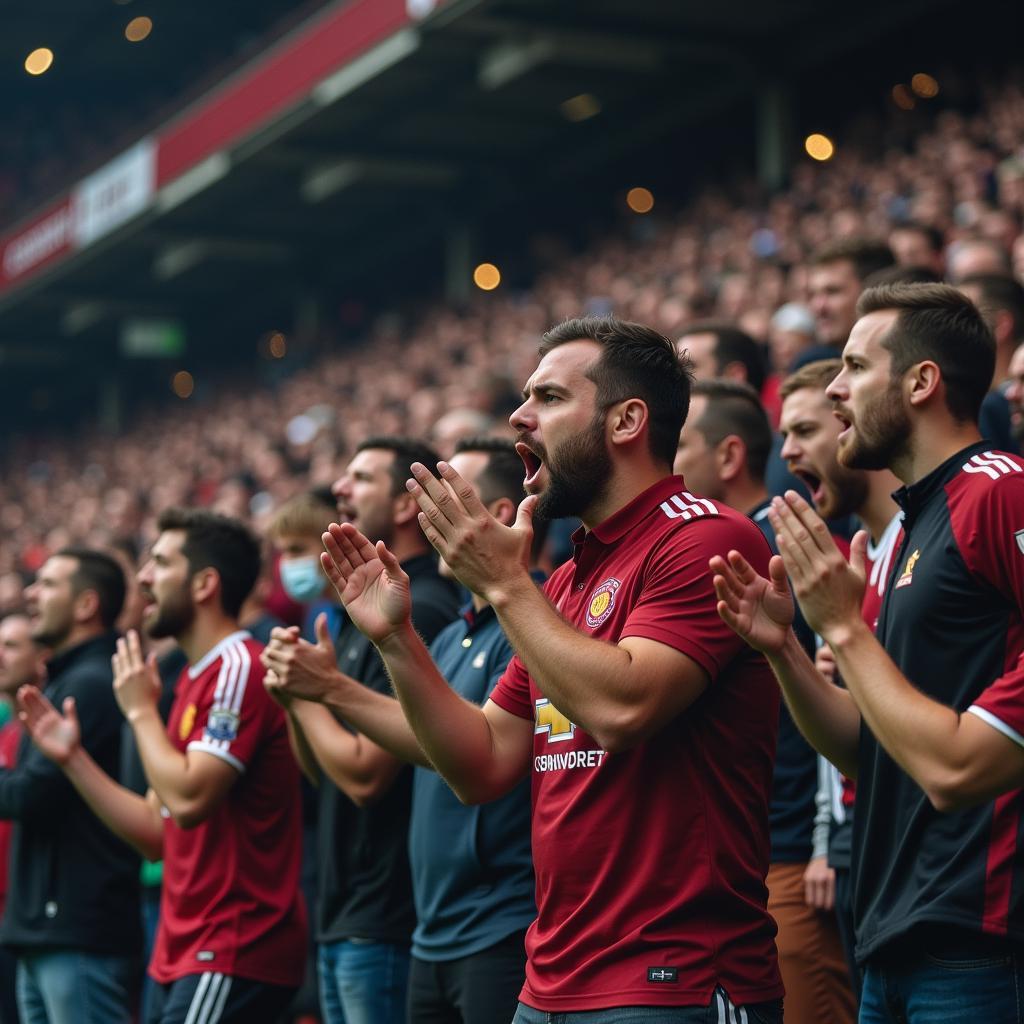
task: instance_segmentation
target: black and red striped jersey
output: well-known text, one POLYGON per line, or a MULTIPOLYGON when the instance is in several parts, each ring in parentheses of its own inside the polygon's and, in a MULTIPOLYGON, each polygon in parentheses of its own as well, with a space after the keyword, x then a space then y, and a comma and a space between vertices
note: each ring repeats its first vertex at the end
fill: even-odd
MULTIPOLYGON (((904 512, 903 534, 879 613, 877 636, 902 673, 926 695, 961 712, 975 713, 1024 746, 1024 459, 989 449, 989 442, 968 447, 895 496, 904 512)), ((853 850, 854 896, 858 957, 864 959, 907 936, 912 927, 940 925, 1024 941, 1024 837, 1020 790, 983 805, 946 814, 936 811, 921 788, 893 760, 866 728, 862 728, 853 850)))

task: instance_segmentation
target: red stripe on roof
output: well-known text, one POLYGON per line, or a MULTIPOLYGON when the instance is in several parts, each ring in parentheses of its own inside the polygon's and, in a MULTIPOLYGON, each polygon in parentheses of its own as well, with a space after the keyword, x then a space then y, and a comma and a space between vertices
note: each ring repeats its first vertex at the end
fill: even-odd
POLYGON ((178 121, 159 135, 157 183, 160 187, 214 152, 250 134, 288 107, 302 99, 317 82, 411 21, 404 0, 355 0, 326 18, 317 18, 256 62, 227 85, 185 113, 178 121))

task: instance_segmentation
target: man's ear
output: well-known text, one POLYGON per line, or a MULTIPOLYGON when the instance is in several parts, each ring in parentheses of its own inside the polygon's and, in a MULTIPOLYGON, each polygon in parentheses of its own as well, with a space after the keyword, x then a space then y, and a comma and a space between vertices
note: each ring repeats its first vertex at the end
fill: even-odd
POLYGON ((190 582, 190 587, 193 600, 196 604, 207 602, 218 593, 220 586, 220 580, 218 571, 212 567, 207 567, 200 570, 193 575, 190 582))
POLYGON ((642 435, 649 425, 649 411, 645 402, 637 398, 630 398, 611 407, 606 421, 610 443, 615 444, 625 444, 633 442, 642 435))
POLYGON ((89 622, 98 617, 100 609, 99 595, 95 589, 85 588, 75 596, 72 603, 72 613, 74 621, 80 623, 89 622))
POLYGON ((930 360, 925 360, 910 367, 904 377, 903 385, 906 396, 911 405, 920 406, 932 399, 944 385, 940 368, 936 363, 930 360))
POLYGON ((491 515, 503 525, 510 526, 515 522, 517 511, 517 504, 507 497, 502 497, 490 503, 487 508, 491 515))
POLYGON ((724 438, 716 448, 716 460, 719 477, 723 482, 730 482, 736 479, 742 471, 746 463, 746 445, 738 435, 732 434, 724 438))
POLYGON ((393 499, 393 514, 395 525, 403 526, 411 521, 415 521, 420 509, 416 500, 410 492, 405 491, 393 499))

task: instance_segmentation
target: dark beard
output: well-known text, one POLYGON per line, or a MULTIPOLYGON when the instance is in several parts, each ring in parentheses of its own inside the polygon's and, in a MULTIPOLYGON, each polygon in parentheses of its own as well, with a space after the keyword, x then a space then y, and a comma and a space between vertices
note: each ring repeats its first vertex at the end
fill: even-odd
POLYGON ((902 401, 899 385, 892 385, 862 414, 861 422, 857 424, 853 443, 840 450, 837 457, 841 465, 850 469, 869 470, 889 469, 906 451, 910 435, 910 422, 902 401))
POLYGON ((154 639, 180 636, 192 623, 195 617, 195 607, 186 588, 182 589, 162 605, 157 607, 156 616, 146 628, 147 634, 154 639))
POLYGON ((597 413, 589 427, 562 444, 549 460, 546 452, 540 453, 548 472, 548 486, 539 499, 535 511, 537 517, 548 520, 573 516, 581 518, 602 494, 610 478, 612 467, 604 437, 604 411, 597 413))

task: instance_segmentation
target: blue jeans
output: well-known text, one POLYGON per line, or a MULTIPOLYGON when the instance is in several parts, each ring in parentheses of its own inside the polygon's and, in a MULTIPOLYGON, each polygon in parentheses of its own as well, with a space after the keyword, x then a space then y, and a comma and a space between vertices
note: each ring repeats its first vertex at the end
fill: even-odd
POLYGON ((407 947, 364 940, 343 940, 333 943, 321 944, 318 951, 318 969, 322 1010, 327 1024, 405 1024, 410 953, 407 947))
POLYGON ((131 1024, 135 1017, 135 1004, 140 977, 139 964, 137 957, 96 955, 77 950, 61 950, 24 954, 18 958, 16 984, 18 1005, 22 1024, 131 1024))
POLYGON ((734 1006, 720 987, 715 992, 707 1006, 636 1006, 572 1012, 548 1012, 539 1010, 520 1003, 512 1024, 723 1024, 783 1024, 783 1007, 782 1000, 734 1006))
POLYGON ((923 952, 901 964, 868 964, 865 972, 861 999, 860 1024, 986 1024, 997 1021, 1001 1024, 1024 1024, 1024 958, 1020 952, 965 949, 961 951, 943 951, 941 955, 923 952))

